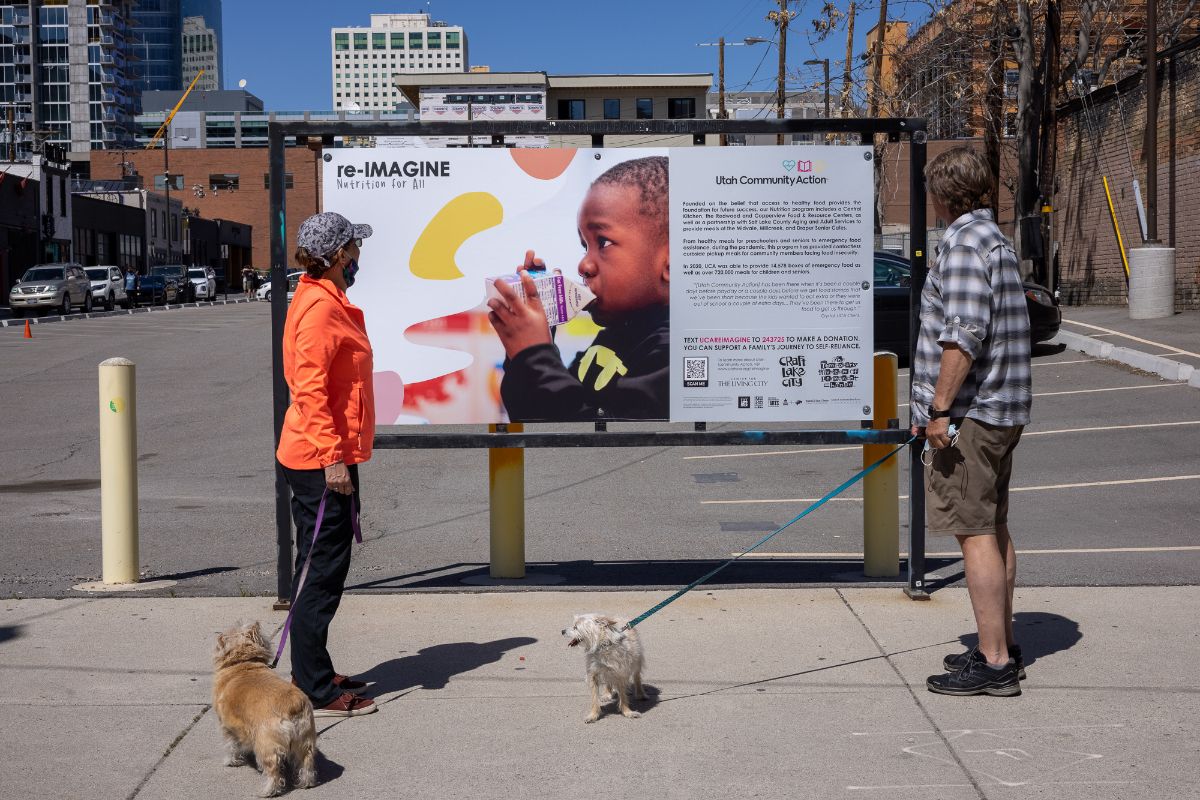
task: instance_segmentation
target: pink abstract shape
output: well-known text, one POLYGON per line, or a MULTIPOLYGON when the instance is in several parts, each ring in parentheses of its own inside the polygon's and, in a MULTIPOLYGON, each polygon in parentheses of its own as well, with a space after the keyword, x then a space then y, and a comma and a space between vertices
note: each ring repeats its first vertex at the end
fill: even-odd
POLYGON ((401 415, 405 398, 405 387, 401 376, 393 371, 374 372, 373 379, 375 402, 376 423, 382 425, 393 425, 401 415))

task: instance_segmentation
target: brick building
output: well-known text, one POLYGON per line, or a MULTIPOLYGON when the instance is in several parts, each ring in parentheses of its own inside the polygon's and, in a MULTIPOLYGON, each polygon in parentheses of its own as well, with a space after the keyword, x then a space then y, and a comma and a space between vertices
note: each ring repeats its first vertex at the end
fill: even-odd
MULTIPOLYGON (((1122 305, 1127 300, 1127 285, 1102 179, 1108 178, 1117 219, 1126 248, 1138 246, 1142 240, 1132 180, 1139 179, 1144 201, 1147 165, 1143 135, 1146 125, 1146 97, 1140 72, 1061 107, 1058 165, 1060 184, 1056 199, 1054 237, 1060 248, 1059 265, 1063 302, 1122 305)), ((1158 139, 1158 229, 1160 242, 1176 248, 1176 308, 1200 308, 1200 181, 1200 70, 1200 36, 1160 52, 1158 139)))
MULTIPOLYGON (((252 266, 260 270, 270 268, 270 250, 268 149, 172 149, 170 155, 171 175, 183 175, 183 191, 176 194, 187 208, 194 209, 204 218, 237 222, 252 226, 252 266)), ((304 147, 292 147, 285 150, 287 221, 287 247, 293 247, 298 226, 307 216, 320 211, 321 154, 304 147)), ((163 155, 162 150, 92 151, 91 176, 95 180, 119 179, 132 168, 149 186, 153 176, 163 173, 163 155)))

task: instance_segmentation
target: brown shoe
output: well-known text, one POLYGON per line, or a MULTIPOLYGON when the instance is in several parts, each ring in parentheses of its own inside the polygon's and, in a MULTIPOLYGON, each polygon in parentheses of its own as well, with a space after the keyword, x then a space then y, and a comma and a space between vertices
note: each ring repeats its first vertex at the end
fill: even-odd
POLYGON ((334 686, 340 690, 347 691, 351 691, 363 689, 367 686, 366 682, 355 680, 345 675, 339 674, 335 674, 333 681, 334 686))
POLYGON ((334 701, 323 707, 314 709, 314 717, 350 717, 364 715, 376 712, 378 708, 372 700, 349 692, 345 692, 334 701))
MULTIPOLYGON (((365 688, 368 684, 361 681, 354 680, 344 675, 335 673, 333 684, 337 689, 344 691, 352 691, 365 688)), ((296 679, 292 676, 291 681, 293 685, 297 685, 296 679)))

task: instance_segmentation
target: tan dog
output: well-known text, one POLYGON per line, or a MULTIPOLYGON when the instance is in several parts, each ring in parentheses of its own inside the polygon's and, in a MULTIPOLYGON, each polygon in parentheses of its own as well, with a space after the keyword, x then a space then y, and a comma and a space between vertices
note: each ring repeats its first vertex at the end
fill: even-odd
POLYGON ((312 706, 305 694, 270 670, 271 653, 258 621, 219 633, 213 656, 215 672, 213 689, 214 705, 221 727, 227 751, 225 766, 245 765, 247 755, 253 754, 258 768, 266 778, 259 796, 272 797, 280 794, 286 789, 289 766, 293 772, 297 788, 310 788, 316 784, 316 733, 312 706))
POLYGON ((644 666, 644 657, 639 637, 635 628, 627 628, 624 620, 596 614, 575 615, 572 627, 561 631, 569 640, 569 647, 584 645, 587 680, 591 693, 591 707, 584 723, 590 723, 599 719, 601 708, 601 689, 616 696, 620 713, 629 718, 636 718, 641 715, 631 709, 628 702, 628 694, 631 683, 636 699, 645 699, 641 676, 644 666))

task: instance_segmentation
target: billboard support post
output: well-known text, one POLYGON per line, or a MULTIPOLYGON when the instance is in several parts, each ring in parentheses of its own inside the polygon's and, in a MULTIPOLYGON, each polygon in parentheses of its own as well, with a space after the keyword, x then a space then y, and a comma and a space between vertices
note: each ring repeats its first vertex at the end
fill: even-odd
MULTIPOLYGON (((899 497, 898 493, 899 463, 897 459, 889 459, 863 479, 864 575, 868 577, 893 577, 899 575, 899 497)), ((876 430, 899 429, 897 398, 898 359, 896 353, 878 352, 874 356, 874 417, 870 427, 876 430)), ((890 448, 886 445, 863 445, 863 467, 866 468, 887 455, 890 448)))
MULTIPOLYGON (((524 452, 523 448, 489 448, 490 576, 495 579, 520 579, 525 577, 524 452)), ((523 425, 519 423, 489 425, 489 432, 495 433, 507 431, 518 433, 523 432, 523 425)))

